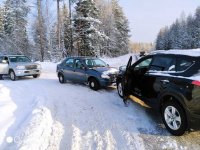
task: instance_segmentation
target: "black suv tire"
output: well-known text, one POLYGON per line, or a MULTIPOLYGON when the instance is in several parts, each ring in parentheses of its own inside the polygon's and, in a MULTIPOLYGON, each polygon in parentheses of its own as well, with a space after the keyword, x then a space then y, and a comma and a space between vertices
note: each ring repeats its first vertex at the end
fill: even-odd
POLYGON ((171 134, 176 136, 180 136, 184 134, 187 128, 187 119, 185 113, 183 109, 178 103, 171 101, 169 101, 164 104, 162 108, 162 119, 167 129, 171 134))
POLYGON ((117 83, 117 88, 118 94, 122 99, 124 95, 123 92, 122 81, 120 79, 117 83))
POLYGON ((92 78, 90 79, 89 80, 89 86, 92 90, 96 91, 100 89, 100 87, 99 83, 96 79, 92 78))

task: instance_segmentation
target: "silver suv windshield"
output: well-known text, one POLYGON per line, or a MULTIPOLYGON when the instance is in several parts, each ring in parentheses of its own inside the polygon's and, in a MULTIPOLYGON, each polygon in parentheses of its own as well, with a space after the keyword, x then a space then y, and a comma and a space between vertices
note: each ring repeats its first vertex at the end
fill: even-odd
POLYGON ((86 65, 90 68, 101 67, 106 67, 107 65, 105 62, 99 59, 85 59, 84 61, 86 65))
POLYGON ((31 62, 31 61, 28 57, 24 56, 10 56, 9 58, 10 62, 18 63, 19 62, 31 62))

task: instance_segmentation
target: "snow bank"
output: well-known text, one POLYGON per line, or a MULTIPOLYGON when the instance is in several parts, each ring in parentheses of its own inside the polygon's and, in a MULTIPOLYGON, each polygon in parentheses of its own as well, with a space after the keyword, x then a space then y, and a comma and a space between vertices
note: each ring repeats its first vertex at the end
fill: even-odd
POLYGON ((42 68, 42 72, 47 72, 45 73, 50 72, 56 72, 56 67, 58 63, 48 62, 36 62, 40 64, 42 68))
POLYGON ((105 58, 107 57, 101 59, 103 60, 111 66, 114 67, 119 68, 121 66, 127 65, 128 61, 131 55, 133 58, 133 62, 132 63, 136 61, 138 59, 136 55, 132 53, 130 54, 129 54, 122 56, 114 58, 105 58))

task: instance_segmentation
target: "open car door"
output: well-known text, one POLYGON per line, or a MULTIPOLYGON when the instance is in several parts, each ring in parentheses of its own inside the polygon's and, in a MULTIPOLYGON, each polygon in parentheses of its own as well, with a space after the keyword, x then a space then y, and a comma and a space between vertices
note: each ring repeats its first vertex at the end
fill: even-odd
POLYGON ((8 74, 8 64, 6 60, 2 60, 0 63, 0 74, 3 75, 8 74))
POLYGON ((122 85, 123 95, 123 99, 127 99, 128 95, 129 95, 128 92, 128 75, 130 75, 130 74, 129 70, 132 64, 132 55, 129 59, 128 64, 127 64, 125 72, 122 79, 122 85))

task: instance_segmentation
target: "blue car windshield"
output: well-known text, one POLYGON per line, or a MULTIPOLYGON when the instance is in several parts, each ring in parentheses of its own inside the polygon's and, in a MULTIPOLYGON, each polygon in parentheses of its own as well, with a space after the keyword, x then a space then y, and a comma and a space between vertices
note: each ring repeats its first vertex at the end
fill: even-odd
POLYGON ((105 62, 99 59, 85 59, 84 61, 86 65, 90 68, 101 67, 106 67, 107 65, 105 62))
POLYGON ((10 56, 9 58, 10 62, 17 62, 15 63, 22 62, 31 62, 31 61, 28 57, 24 56, 10 56))

